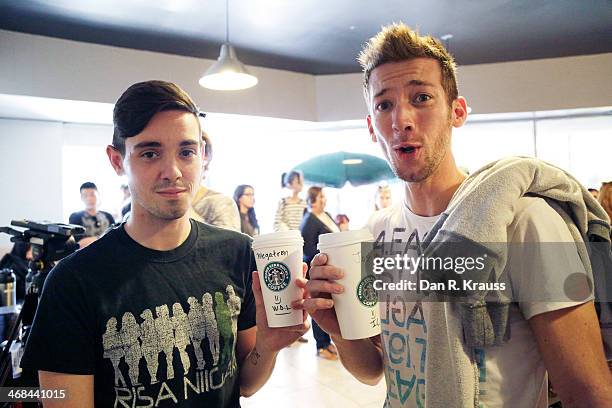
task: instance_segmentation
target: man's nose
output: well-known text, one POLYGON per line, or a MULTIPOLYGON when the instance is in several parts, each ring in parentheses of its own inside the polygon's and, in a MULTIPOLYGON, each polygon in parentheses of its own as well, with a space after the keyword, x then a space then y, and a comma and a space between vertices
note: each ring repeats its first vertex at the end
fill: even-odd
POLYGON ((162 162, 161 177, 162 179, 175 180, 179 179, 182 175, 180 168, 180 163, 176 158, 172 157, 168 157, 162 162))
POLYGON ((411 105, 407 102, 403 102, 396 105, 393 112, 392 116, 393 122, 393 130, 399 133, 409 131, 413 131, 415 127, 414 118, 414 110, 411 105))

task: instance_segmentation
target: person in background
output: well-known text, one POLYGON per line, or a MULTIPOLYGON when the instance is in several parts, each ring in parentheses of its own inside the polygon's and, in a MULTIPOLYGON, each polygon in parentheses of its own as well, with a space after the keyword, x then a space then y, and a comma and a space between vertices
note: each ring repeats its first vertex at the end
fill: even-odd
POLYGON ((608 215, 611 221, 612 219, 612 181, 610 182, 603 182, 600 188, 598 196, 598 201, 602 206, 608 215))
POLYGON ((294 170, 282 174, 281 181, 281 186, 291 191, 291 195, 287 197, 282 198, 279 203, 274 222, 274 231, 299 230, 301 222, 307 207, 307 202, 298 195, 303 190, 303 177, 300 172, 294 170))
MULTIPOLYGON (((193 210, 200 216, 202 221, 215 226, 240 232, 241 228, 240 217, 236 203, 229 197, 219 192, 210 189, 201 184, 192 203, 193 210)), ((203 179, 205 179, 211 162, 213 157, 212 143, 207 133, 203 131, 202 138, 204 145, 203 179)))
MULTIPOLYGON (((309 210, 305 215, 302 221, 300 229, 304 242, 303 259, 309 265, 312 260, 318 252, 317 246, 319 237, 322 234, 340 231, 332 218, 325 210, 326 202, 326 198, 321 187, 313 186, 308 189, 307 196, 307 201, 309 210)), ((337 350, 330 337, 313 319, 312 322, 313 335, 316 341, 317 355, 328 360, 338 360, 337 350)))
POLYGON ((121 184, 120 188, 122 192, 123 196, 122 202, 120 208, 120 219, 123 219, 124 215, 129 212, 131 207, 131 194, 129 190, 129 186, 126 184, 121 184))
POLYGON ((595 199, 598 199, 599 191, 599 190, 592 188, 588 188, 588 190, 595 199))
POLYGON ((336 224, 337 224, 340 231, 348 231, 349 229, 349 224, 350 220, 348 216, 345 214, 338 214, 335 219, 336 224))
POLYGON ((110 227, 115 223, 113 216, 107 212, 98 210, 99 199, 99 195, 97 187, 93 182, 85 182, 80 187, 80 196, 86 208, 82 211, 72 213, 69 218, 69 223, 82 226, 86 229, 84 235, 75 237, 81 248, 85 247, 96 240, 110 227))
POLYGON ((29 266, 29 262, 33 260, 33 255, 31 243, 16 242, 10 252, 4 255, 0 260, 0 269, 8 268, 13 270, 17 280, 16 289, 16 297, 18 301, 23 300, 25 295, 25 284, 29 266))
POLYGON ((240 222, 241 232, 242 232, 252 237, 259 234, 259 226, 255 212, 254 207, 255 200, 253 187, 249 185, 239 185, 234 192, 234 198, 240 214, 240 222))
MULTIPOLYGON (((280 200, 275 217, 274 224, 274 231, 300 230, 300 225, 307 208, 307 202, 298 195, 303 190, 303 176, 301 172, 293 170, 282 174, 281 179, 281 187, 286 188, 291 191, 291 195, 280 200)), ((303 343, 307 343, 308 339, 304 337, 300 337, 297 341, 303 343)))
POLYGON ((375 197, 375 211, 381 210, 388 207, 392 205, 392 193, 390 187, 387 185, 379 185, 376 192, 375 197))

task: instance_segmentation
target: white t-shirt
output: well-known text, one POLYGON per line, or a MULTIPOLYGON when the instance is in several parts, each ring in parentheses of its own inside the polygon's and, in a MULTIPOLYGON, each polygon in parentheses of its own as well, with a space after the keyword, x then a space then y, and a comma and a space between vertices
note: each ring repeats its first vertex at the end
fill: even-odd
MULTIPOLYGON (((575 305, 582 302, 523 302, 511 305, 510 312, 511 339, 501 346, 470 350, 462 342, 462 327, 456 303, 416 302, 402 299, 401 295, 389 295, 380 302, 383 356, 387 386, 386 407, 473 407, 474 394, 478 388, 480 408, 503 407, 548 407, 546 370, 527 320, 538 314, 575 305), (474 385, 475 377, 479 377, 479 383, 474 385), (462 354, 452 350, 463 350, 462 354)), ((574 242, 563 220, 542 198, 524 197, 519 200, 514 221, 508 231, 512 242, 574 242)), ((556 262, 549 262, 545 259, 530 259, 528 268, 507 268, 500 279, 509 283, 513 293, 520 290, 525 297, 527 290, 539 295, 546 292, 552 282, 564 282, 569 271, 585 273, 577 252, 556 254, 556 262), (558 265, 559 258, 576 267, 559 270, 548 265, 558 265)), ((373 214, 368 223, 368 227, 377 241, 402 243, 405 248, 407 242, 422 241, 440 216, 424 217, 413 214, 403 202, 373 214)))

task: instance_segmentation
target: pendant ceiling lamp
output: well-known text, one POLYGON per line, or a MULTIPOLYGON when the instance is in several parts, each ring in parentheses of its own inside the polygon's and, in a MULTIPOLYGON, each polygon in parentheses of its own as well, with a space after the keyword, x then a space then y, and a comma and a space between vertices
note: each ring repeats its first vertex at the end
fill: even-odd
POLYGON ((250 74, 244 65, 238 58, 235 49, 229 42, 229 8, 228 4, 229 0, 226 0, 226 35, 225 42, 221 47, 220 54, 217 60, 206 72, 199 80, 199 84, 203 87, 214 90, 237 90, 246 89, 254 86, 258 83, 258 79, 254 76, 250 74))

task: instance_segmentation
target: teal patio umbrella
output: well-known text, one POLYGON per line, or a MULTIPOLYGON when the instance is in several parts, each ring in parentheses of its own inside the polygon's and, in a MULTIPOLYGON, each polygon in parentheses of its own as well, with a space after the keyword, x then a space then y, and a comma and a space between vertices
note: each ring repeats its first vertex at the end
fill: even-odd
POLYGON ((358 186, 395 178, 395 176, 385 160, 379 158, 368 154, 354 153, 340 151, 335 153, 320 155, 312 158, 294 167, 294 170, 298 170, 302 172, 306 181, 312 184, 321 184, 330 187, 341 188, 347 181, 354 186, 358 186))

